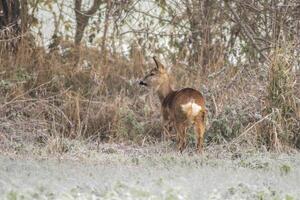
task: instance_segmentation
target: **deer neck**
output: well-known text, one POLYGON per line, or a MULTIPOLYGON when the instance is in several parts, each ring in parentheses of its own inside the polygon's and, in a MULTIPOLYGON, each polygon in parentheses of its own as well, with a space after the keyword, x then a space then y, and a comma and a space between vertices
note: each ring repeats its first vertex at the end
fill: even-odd
POLYGON ((161 102, 162 103, 167 96, 171 93, 174 92, 174 91, 171 86, 169 79, 167 82, 161 84, 158 88, 157 93, 159 98, 161 102))

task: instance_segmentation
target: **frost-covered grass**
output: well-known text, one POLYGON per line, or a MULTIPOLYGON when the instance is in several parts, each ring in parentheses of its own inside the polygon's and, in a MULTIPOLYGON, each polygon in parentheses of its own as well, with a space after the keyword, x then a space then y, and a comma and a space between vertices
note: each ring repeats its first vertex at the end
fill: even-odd
POLYGON ((208 152, 201 156, 188 152, 181 155, 172 149, 166 149, 162 146, 152 146, 141 148, 107 144, 99 146, 99 150, 90 151, 75 155, 70 150, 69 154, 54 155, 46 157, 42 156, 0 156, 0 199, 169 199, 261 199, 279 199, 294 200, 300 198, 300 154, 295 154, 245 153, 237 156, 214 154, 208 152))

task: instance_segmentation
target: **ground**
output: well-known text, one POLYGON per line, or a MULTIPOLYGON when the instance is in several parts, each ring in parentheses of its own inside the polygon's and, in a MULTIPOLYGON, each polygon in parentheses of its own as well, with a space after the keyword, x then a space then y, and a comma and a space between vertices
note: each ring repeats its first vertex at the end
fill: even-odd
POLYGON ((69 151, 65 153, 48 155, 41 153, 12 154, 8 152, 3 153, 0 158, 0 199, 117 199, 166 199, 170 200, 181 199, 254 199, 284 199, 289 200, 300 199, 300 154, 296 153, 289 154, 283 153, 255 152, 250 151, 241 153, 229 153, 225 151, 212 152, 211 149, 202 155, 194 154, 191 149, 181 154, 177 153, 169 144, 158 144, 141 147, 112 144, 97 144, 97 148, 82 148, 80 154, 78 149, 69 151))

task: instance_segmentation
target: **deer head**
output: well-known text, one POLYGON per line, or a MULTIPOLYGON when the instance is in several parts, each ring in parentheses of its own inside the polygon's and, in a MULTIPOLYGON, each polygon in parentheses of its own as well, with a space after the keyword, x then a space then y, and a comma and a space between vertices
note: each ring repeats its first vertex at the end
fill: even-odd
POLYGON ((165 84, 169 84, 170 80, 169 72, 168 71, 164 66, 164 65, 159 62, 154 56, 153 58, 155 62, 156 66, 150 70, 150 72, 138 83, 141 85, 154 88, 156 90, 157 90, 162 86, 165 84))

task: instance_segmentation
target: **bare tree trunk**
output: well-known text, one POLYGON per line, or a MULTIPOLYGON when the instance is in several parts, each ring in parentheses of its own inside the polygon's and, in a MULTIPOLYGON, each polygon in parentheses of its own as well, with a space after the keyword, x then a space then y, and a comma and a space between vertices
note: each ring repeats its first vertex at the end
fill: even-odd
POLYGON ((6 50, 15 52, 17 48, 17 44, 19 43, 20 39, 20 28, 18 22, 18 21, 20 14, 20 7, 19 0, 0 0, 0 38, 6 40, 0 46, 6 48, 6 50))
POLYGON ((0 29, 2 29, 8 26, 16 26, 17 28, 17 21, 19 17, 20 13, 20 5, 19 0, 0 0, 0 29))
POLYGON ((210 59, 211 57, 210 53, 211 43, 211 25, 210 27, 211 19, 211 14, 212 12, 210 11, 212 2, 212 0, 204 0, 204 1, 201 7, 202 7, 202 14, 203 12, 202 21, 202 26, 201 47, 201 62, 202 72, 205 74, 210 63, 210 59))
POLYGON ((21 0, 21 14, 20 12, 21 20, 21 32, 23 33, 27 32, 29 24, 28 8, 28 1, 26 0, 21 0))
POLYGON ((190 1, 189 0, 185 0, 186 7, 186 11, 190 22, 191 40, 192 47, 191 51, 191 55, 189 59, 189 63, 190 65, 194 65, 198 63, 199 62, 200 42, 200 20, 201 20, 199 15, 200 13, 196 11, 196 8, 199 8, 198 2, 197 2, 194 0, 190 3, 190 1))
POLYGON ((109 21, 110 13, 112 5, 111 1, 109 0, 107 0, 107 5, 105 17, 104 31, 102 39, 101 50, 102 50, 103 58, 104 63, 106 63, 107 52, 106 49, 106 38, 109 25, 109 21))
MULTIPOLYGON (((272 17, 271 15, 272 23, 272 41, 275 46, 275 47, 279 47, 281 45, 279 41, 280 39, 281 26, 283 25, 282 22, 283 19, 282 18, 284 14, 282 13, 281 12, 280 8, 278 8, 278 0, 273 0, 271 1, 272 9, 272 17)), ((284 5, 286 5, 285 3, 284 5)))
POLYGON ((186 11, 190 22, 191 37, 192 47, 191 52, 190 65, 200 65, 203 73, 205 73, 208 65, 209 65, 210 61, 211 34, 211 28, 210 23, 212 14, 210 8, 213 0, 193 0, 190 2, 189 0, 185 0, 186 7, 186 11))
POLYGON ((82 5, 82 0, 75 0, 75 8, 76 24, 75 39, 75 43, 77 46, 81 42, 84 32, 85 29, 88 24, 88 21, 91 16, 94 15, 100 6, 102 2, 101 0, 94 0, 93 4, 92 4, 91 8, 86 11, 84 11, 81 9, 82 5))

